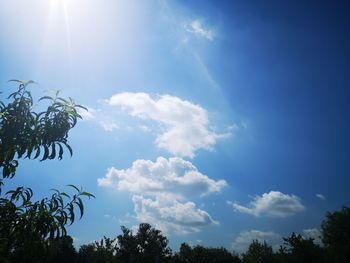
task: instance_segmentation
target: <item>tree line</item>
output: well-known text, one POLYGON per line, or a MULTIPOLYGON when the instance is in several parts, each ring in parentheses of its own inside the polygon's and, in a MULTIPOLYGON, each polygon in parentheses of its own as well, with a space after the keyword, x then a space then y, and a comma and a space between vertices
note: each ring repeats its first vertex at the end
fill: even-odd
POLYGON ((240 254, 222 247, 207 247, 200 245, 191 246, 186 243, 182 243, 178 251, 173 252, 168 245, 168 238, 159 230, 146 223, 141 223, 135 233, 131 230, 123 226, 121 227, 122 233, 114 238, 103 237, 100 241, 82 245, 77 251, 73 245, 73 239, 69 235, 58 237, 47 243, 35 257, 30 252, 31 248, 25 249, 15 249, 12 253, 11 262, 81 263, 197 263, 329 263, 345 263, 350 261, 350 208, 344 206, 340 211, 328 212, 321 226, 321 236, 322 244, 315 243, 313 238, 306 238, 293 232, 289 237, 283 238, 283 242, 277 251, 273 250, 272 246, 265 241, 252 240, 245 252, 240 254))

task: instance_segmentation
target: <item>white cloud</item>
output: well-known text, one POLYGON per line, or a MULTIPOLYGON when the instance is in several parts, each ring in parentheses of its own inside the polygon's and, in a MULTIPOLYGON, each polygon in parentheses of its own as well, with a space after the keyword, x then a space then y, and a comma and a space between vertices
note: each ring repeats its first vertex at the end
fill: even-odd
POLYGON ((78 114, 82 117, 83 121, 90 120, 94 119, 95 117, 95 113, 96 115, 97 110, 89 107, 85 107, 89 110, 83 110, 85 109, 78 108, 78 114))
POLYGON ((76 237, 72 236, 73 241, 75 242, 80 241, 80 239, 76 237))
POLYGON ((218 224, 207 212, 196 207, 195 203, 189 200, 194 198, 220 192, 228 184, 223 180, 216 181, 201 173, 197 169, 192 163, 177 157, 167 159, 160 156, 155 162, 148 160, 135 160, 130 168, 119 170, 113 167, 109 169, 104 178, 98 178, 98 186, 113 188, 117 190, 126 190, 133 194, 132 202, 133 200, 136 216, 139 221, 145 221, 155 225, 164 231, 174 231, 178 233, 186 233, 199 231, 201 227, 218 224))
POLYGON ((252 242, 254 240, 258 240, 259 242, 263 242, 265 241, 270 245, 276 250, 279 246, 281 244, 282 238, 279 234, 275 233, 276 232, 268 231, 268 232, 256 230, 251 230, 249 231, 245 231, 240 233, 234 240, 232 244, 232 247, 234 251, 241 253, 245 252, 248 247, 252 242))
POLYGON ((302 232, 302 236, 307 239, 311 238, 313 239, 315 244, 322 245, 321 234, 320 230, 316 228, 312 228, 308 229, 304 229, 302 232))
POLYGON ((326 200, 325 196, 321 194, 316 194, 316 197, 322 200, 326 200))
POLYGON ((107 186, 114 187, 119 190, 127 190, 136 194, 146 194, 152 196, 166 195, 179 198, 183 200, 193 196, 203 196, 211 193, 220 192, 223 187, 227 186, 227 183, 223 180, 216 181, 201 173, 197 169, 192 163, 181 158, 177 157, 167 159, 163 157, 158 157, 155 163, 149 160, 137 160, 133 162, 131 168, 119 170, 113 167, 109 169, 105 177, 98 179, 98 184, 101 186, 107 186))
POLYGON ((213 40, 213 34, 212 30, 206 29, 203 27, 202 23, 198 20, 194 20, 188 25, 186 30, 198 36, 203 37, 211 41, 213 40))
POLYGON ((155 200, 145 198, 142 196, 134 195, 132 200, 133 200, 135 207, 134 209, 136 214, 137 219, 141 222, 149 222, 166 233, 169 232, 174 232, 178 234, 184 234, 196 232, 199 232, 202 227, 206 227, 212 225, 218 225, 217 221, 213 220, 207 212, 196 207, 195 203, 191 202, 184 202, 182 203, 176 200, 167 200, 165 201, 160 198, 156 198, 155 200))
POLYGON ((145 125, 140 125, 139 127, 142 131, 146 132, 150 132, 151 130, 151 128, 145 125))
POLYGON ((108 219, 117 220, 116 216, 111 215, 107 214, 104 214, 104 218, 108 219))
POLYGON ((284 194, 278 191, 270 191, 269 193, 265 193, 261 196, 256 196, 253 201, 252 200, 248 206, 244 206, 234 203, 232 205, 235 211, 252 215, 257 216, 263 216, 263 215, 279 217, 285 217, 293 215, 299 212, 301 212, 306 209, 301 203, 300 198, 294 195, 284 194))
POLYGON ((82 117, 84 122, 85 121, 91 121, 96 123, 100 125, 103 129, 104 130, 108 132, 111 132, 115 130, 120 129, 119 125, 112 120, 112 118, 101 109, 96 109, 89 107, 85 107, 89 110, 88 111, 78 108, 78 112, 82 117))
POLYGON ((209 129, 209 125, 208 114, 206 110, 200 106, 174 96, 164 95, 153 98, 148 93, 134 93, 126 92, 113 95, 108 101, 109 105, 116 106, 128 111, 131 116, 137 117, 146 120, 151 120, 155 121, 162 126, 163 130, 157 137, 155 142, 158 147, 166 150, 175 155, 183 157, 189 157, 193 158, 197 149, 206 149, 211 150, 218 139, 227 137, 229 134, 218 134, 209 129))
POLYGON ((104 130, 108 132, 112 132, 114 130, 119 129, 119 127, 116 123, 112 122, 104 121, 99 121, 99 123, 104 130))

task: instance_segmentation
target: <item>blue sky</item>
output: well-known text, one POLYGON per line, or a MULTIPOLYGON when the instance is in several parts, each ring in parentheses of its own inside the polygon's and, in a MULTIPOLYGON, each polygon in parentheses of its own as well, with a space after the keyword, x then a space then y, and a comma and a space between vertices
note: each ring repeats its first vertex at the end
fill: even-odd
POLYGON ((33 93, 38 96, 60 88, 62 96, 71 96, 79 103, 89 108, 89 113, 83 112, 84 119, 71 131, 70 142, 74 150, 74 156, 60 161, 22 161, 14 179, 6 182, 8 188, 20 185, 32 187, 37 198, 48 195, 51 188, 65 189, 65 185, 71 183, 79 185, 96 195, 96 200, 86 201, 86 213, 82 220, 68 228, 77 245, 100 239, 103 235, 114 237, 119 234, 121 224, 131 228, 146 221, 163 230, 170 240, 171 247, 176 250, 181 242, 211 246, 222 246, 241 252, 252 239, 265 239, 275 246, 292 231, 315 237, 326 212, 349 204, 350 132, 349 119, 350 45, 348 5, 311 1, 296 4, 292 1, 150 1, 37 0, 29 1, 0 1, 0 87, 7 95, 13 86, 6 81, 10 79, 36 80, 40 85, 31 87, 33 93))

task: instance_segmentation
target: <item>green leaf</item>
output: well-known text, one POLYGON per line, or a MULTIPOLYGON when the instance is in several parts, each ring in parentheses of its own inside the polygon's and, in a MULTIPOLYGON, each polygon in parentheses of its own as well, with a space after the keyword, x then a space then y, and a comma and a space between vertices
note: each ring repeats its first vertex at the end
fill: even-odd
POLYGON ((12 79, 7 82, 17 82, 21 84, 24 84, 25 82, 21 80, 12 79))
POLYGON ((68 101, 60 97, 59 97, 56 99, 62 101, 66 104, 68 104, 68 101))
POLYGON ((73 150, 72 149, 67 142, 62 142, 67 148, 69 150, 71 157, 73 154, 73 150))
POLYGON ((61 192, 60 195, 62 196, 66 196, 64 197, 70 198, 70 196, 64 192, 61 192))
POLYGON ((37 146, 36 151, 36 156, 35 154, 34 159, 38 158, 40 155, 40 148, 41 147, 37 146))
POLYGON ((49 159, 53 159, 57 156, 56 155, 55 143, 53 142, 51 146, 51 154, 49 158, 49 159))
POLYGON ((85 192, 81 192, 80 195, 83 196, 88 196, 90 198, 91 197, 96 198, 93 194, 89 193, 84 191, 85 192))
POLYGON ((43 161, 47 159, 49 155, 49 149, 47 145, 44 145, 44 153, 43 158, 39 161, 43 161))
POLYGON ((80 192, 79 188, 76 186, 72 184, 71 184, 66 185, 73 188, 78 192, 80 192))
POLYGON ((50 96, 45 96, 41 97, 38 101, 45 100, 45 99, 52 100, 53 102, 54 99, 50 96))
POLYGON ((70 219, 69 217, 70 221, 70 225, 73 224, 74 220, 75 220, 74 209, 73 205, 74 204, 70 203, 68 205, 69 215, 70 213, 70 219))
POLYGON ((75 105, 75 107, 84 109, 84 110, 88 111, 88 108, 85 107, 81 105, 75 105))
POLYGON ((49 189, 52 191, 54 191, 58 194, 60 194, 60 191, 54 188, 49 189))
POLYGON ((59 150, 59 157, 58 157, 61 161, 63 154, 63 148, 61 144, 59 143, 58 142, 59 150))
POLYGON ((75 202, 78 206, 80 210, 80 219, 81 219, 84 213, 84 206, 82 201, 81 198, 78 197, 76 202, 75 202))

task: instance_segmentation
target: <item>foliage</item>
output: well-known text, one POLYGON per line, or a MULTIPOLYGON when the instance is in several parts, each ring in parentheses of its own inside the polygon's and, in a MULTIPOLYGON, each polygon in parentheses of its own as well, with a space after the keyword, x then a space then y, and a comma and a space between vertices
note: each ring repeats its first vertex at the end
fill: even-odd
POLYGON ((327 213, 326 218, 322 223, 321 227, 322 233, 322 240, 325 246, 330 261, 338 263, 345 262, 349 262, 350 258, 350 207, 343 207, 340 211, 330 212, 327 213))
MULTIPOLYGON (((224 248, 218 248, 206 247, 198 245, 192 247, 186 243, 182 243, 178 252, 172 255, 170 250, 167 246, 167 238, 162 235, 160 231, 152 227, 148 224, 140 224, 136 234, 126 227, 122 227, 122 234, 115 239, 104 237, 98 242, 97 241, 87 245, 82 245, 77 254, 72 246, 72 239, 67 237, 56 238, 47 243, 47 250, 46 262, 53 263, 53 262, 82 263, 125 263, 162 262, 185 263, 231 263, 250 262, 297 263, 347 262, 332 258, 327 258, 325 252, 328 248, 315 244, 312 238, 305 238, 298 234, 293 233, 288 237, 284 238, 284 244, 278 251, 274 252, 269 244, 255 240, 250 244, 246 252, 240 257, 224 248), (156 240, 163 242, 160 250, 154 249, 154 244, 157 244, 156 240), (65 259, 60 261, 58 258, 65 259)), ((335 213, 328 213, 323 225, 328 224, 331 217, 335 213)), ((344 225, 337 226, 338 222, 331 222, 341 229, 344 225)), ((344 210, 337 212, 343 215, 344 210)), ((39 259, 34 262, 42 262, 39 259)))
POLYGON ((58 96, 58 91, 54 97, 46 96, 39 98, 38 103, 46 99, 48 103, 47 109, 40 112, 34 112, 34 101, 31 93, 26 87, 34 81, 27 82, 12 80, 19 83, 18 89, 7 97, 8 101, 7 105, 0 100, 0 169, 2 169, 2 179, 0 177, 0 258, 6 262, 43 262, 48 260, 55 248, 61 251, 64 247, 68 249, 70 240, 66 236, 66 225, 75 222, 75 209, 79 209, 81 219, 84 213, 84 207, 82 197, 94 197, 93 195, 80 189, 73 185, 69 185, 76 192, 71 196, 67 193, 52 189, 53 193, 50 198, 34 201, 32 188, 18 187, 2 195, 3 178, 12 178, 15 174, 21 158, 36 159, 41 156, 41 161, 52 159, 63 159, 64 146, 72 156, 72 150, 68 143, 68 131, 75 126, 80 116, 76 109, 85 107, 75 104, 71 98, 67 100, 58 96))
POLYGON ((119 262, 117 257, 116 256, 116 247, 115 240, 117 239, 111 239, 104 236, 100 241, 100 242, 95 241, 95 242, 90 244, 81 246, 79 250, 78 258, 77 262, 80 263, 108 263, 119 262))
POLYGON ((319 263, 323 262, 323 257, 322 250, 319 246, 314 243, 312 238, 303 238, 299 233, 298 235, 293 232, 290 237, 284 238, 285 243, 287 246, 285 250, 287 253, 285 258, 288 258, 288 262, 296 262, 294 263, 300 262, 319 263))
POLYGON ((5 256, 12 254, 24 255, 28 254, 29 250, 32 250, 35 243, 39 251, 45 244, 46 240, 53 240, 67 234, 65 225, 74 223, 75 218, 74 207, 78 207, 80 212, 80 219, 84 213, 83 201, 80 197, 94 197, 89 193, 85 192, 71 185, 76 191, 75 195, 71 196, 64 192, 53 189, 54 192, 50 198, 45 198, 39 201, 32 202, 33 191, 29 188, 19 187, 15 190, 8 191, 3 198, 0 198, 0 234, 1 238, 0 243, 0 255, 5 256))
POLYGON ((63 262, 70 263, 76 262, 77 257, 77 253, 73 245, 73 241, 72 237, 68 236, 64 236, 57 238, 56 238, 50 242, 48 250, 48 257, 47 262, 50 263, 59 263, 63 262))
POLYGON ((120 257, 125 263, 130 261, 143 263, 154 262, 162 262, 168 258, 171 254, 171 250, 168 246, 168 239, 162 235, 161 231, 154 228, 149 224, 147 223, 141 223, 136 234, 137 235, 133 235, 131 230, 124 227, 122 229, 123 234, 117 237, 118 249, 118 253, 120 257))
POLYGON ((99 262, 108 263, 110 263, 115 262, 114 257, 116 253, 116 247, 115 243, 116 239, 111 239, 104 236, 100 241, 100 242, 95 241, 94 244, 95 250, 98 257, 100 259, 99 262))
POLYGON ((71 98, 67 100, 58 96, 59 92, 56 92, 55 97, 47 96, 41 97, 38 102, 45 100, 50 102, 45 111, 37 112, 33 112, 34 101, 30 91, 26 87, 35 82, 31 81, 25 82, 16 80, 11 80, 19 83, 18 90, 9 95, 10 102, 6 105, 4 102, 0 101, 0 140, 1 144, 0 151, 0 168, 2 168, 2 174, 3 178, 13 177, 19 164, 17 159, 24 158, 35 159, 41 157, 41 161, 48 159, 62 159, 65 146, 72 156, 72 150, 67 140, 69 130, 75 126, 78 118, 81 118, 77 111, 78 108, 84 108, 83 106, 75 104, 71 98))
POLYGON ((133 234, 132 231, 124 226, 121 227, 122 233, 122 234, 117 236, 118 249, 117 247, 118 255, 122 260, 124 262, 133 262, 134 259, 137 259, 138 255, 139 255, 137 239, 136 238, 133 234))
POLYGON ((273 252, 272 247, 265 242, 265 241, 262 243, 257 240, 253 240, 253 241, 249 246, 246 253, 243 254, 242 262, 245 263, 264 263, 273 262, 273 252))
POLYGON ((239 263, 241 262, 238 256, 228 251, 224 248, 209 248, 202 246, 198 245, 193 248, 186 243, 182 243, 179 252, 175 254, 173 258, 173 262, 178 263, 190 263, 194 262, 201 263, 239 263))
POLYGON ((77 263, 95 263, 97 262, 95 254, 95 249, 94 244, 89 244, 85 245, 82 245, 79 250, 78 255, 77 263))

